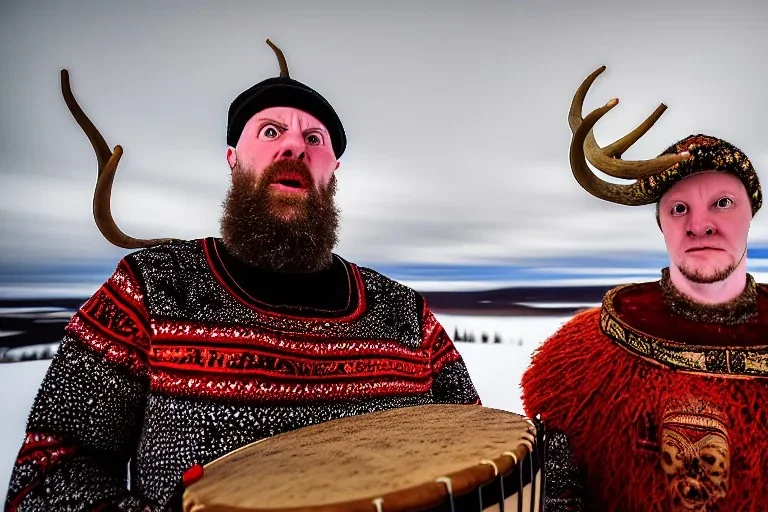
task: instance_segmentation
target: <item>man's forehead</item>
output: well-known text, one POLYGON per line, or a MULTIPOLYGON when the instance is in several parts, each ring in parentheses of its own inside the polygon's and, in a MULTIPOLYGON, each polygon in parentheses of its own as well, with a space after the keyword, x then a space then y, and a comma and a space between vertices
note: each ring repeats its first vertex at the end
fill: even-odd
POLYGON ((318 120, 315 116, 303 110, 292 107, 279 107, 270 107, 256 113, 252 118, 261 121, 276 121, 286 125, 289 125, 298 121, 302 129, 306 129, 313 128, 320 129, 327 133, 328 131, 322 122, 318 120))
POLYGON ((714 171, 705 171, 693 174, 684 178, 673 185, 667 191, 662 199, 665 199, 673 195, 677 196, 682 194, 693 193, 699 193, 703 190, 733 190, 742 189, 746 190, 743 184, 739 178, 729 173, 714 171))

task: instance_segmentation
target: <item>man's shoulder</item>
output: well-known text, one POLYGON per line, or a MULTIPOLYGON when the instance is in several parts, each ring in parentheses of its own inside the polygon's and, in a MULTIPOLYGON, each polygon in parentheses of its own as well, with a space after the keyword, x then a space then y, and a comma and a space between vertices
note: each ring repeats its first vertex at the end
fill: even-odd
POLYGON ((379 271, 367 266, 361 265, 345 259, 338 255, 336 255, 348 264, 358 270, 363 281, 367 285, 383 286, 393 290, 398 290, 404 292, 412 293, 420 296, 419 292, 407 285, 379 271))
POLYGON ((142 275, 155 274, 157 270, 168 270, 172 273, 186 269, 198 268, 205 265, 205 252, 204 245, 208 239, 190 239, 186 240, 176 240, 132 251, 125 255, 121 262, 127 264, 134 272, 142 275))
POLYGON ((638 360, 611 341, 604 331, 601 323, 604 311, 603 306, 583 310, 564 323, 534 351, 529 366, 525 369, 521 381, 524 407, 528 415, 541 414, 555 420, 554 425, 564 428, 560 421, 563 417, 567 417, 574 404, 581 404, 591 391, 597 389, 608 389, 619 368, 631 367, 638 360))
POLYGON ((165 256, 179 256, 197 254, 201 253, 204 244, 207 239, 190 239, 186 240, 175 240, 135 250, 127 254, 125 258, 129 260, 140 261, 146 261, 165 256))
POLYGON ((603 342, 604 336, 600 328, 600 321, 603 310, 602 306, 583 308, 572 317, 559 326, 557 330, 541 344, 537 352, 547 352, 549 348, 553 353, 563 353, 563 351, 576 354, 593 350, 595 345, 603 342))

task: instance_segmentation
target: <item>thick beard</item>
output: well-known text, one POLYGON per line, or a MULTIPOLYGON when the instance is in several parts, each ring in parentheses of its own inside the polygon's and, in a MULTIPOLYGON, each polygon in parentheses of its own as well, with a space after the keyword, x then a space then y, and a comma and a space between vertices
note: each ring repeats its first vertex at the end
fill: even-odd
POLYGON ((255 178, 255 173, 238 165, 233 169, 231 186, 223 203, 223 214, 220 224, 223 243, 232 254, 248 264, 268 270, 284 272, 311 272, 325 269, 332 264, 332 252, 338 240, 339 211, 335 204, 336 181, 334 175, 327 186, 315 187, 311 174, 304 163, 296 160, 281 160, 266 168, 259 179, 255 178), (300 172, 310 186, 307 195, 294 197, 273 195, 269 188, 276 174, 285 171, 300 172))
POLYGON ((737 267, 737 263, 733 263, 726 267, 718 269, 714 273, 707 275, 702 274, 697 268, 693 270, 682 265, 677 266, 680 272, 685 278, 694 283, 701 284, 710 284, 719 282, 724 280, 731 276, 737 267))

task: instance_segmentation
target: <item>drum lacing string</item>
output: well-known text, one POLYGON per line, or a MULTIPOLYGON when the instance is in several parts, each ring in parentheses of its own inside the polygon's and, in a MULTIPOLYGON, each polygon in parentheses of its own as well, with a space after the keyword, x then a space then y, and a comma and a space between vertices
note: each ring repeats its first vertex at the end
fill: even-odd
POLYGON ((526 432, 517 440, 524 444, 528 447, 529 453, 533 453, 533 449, 535 441, 535 437, 530 433, 526 432))
POLYGON ((514 461, 513 464, 517 464, 518 461, 517 456, 515 453, 508 451, 504 452, 501 454, 504 455, 511 457, 513 460, 514 461))
MULTIPOLYGON (((198 512, 198 511, 202 512, 206 508, 204 504, 195 504, 191 506, 190 511, 191 512, 198 512)), ((148 506, 145 510, 149 510, 148 506)))
MULTIPOLYGON (((494 470, 494 478, 499 476, 501 487, 501 498, 499 504, 499 512, 504 512, 504 503, 505 495, 504 490, 503 475, 501 475, 496 464, 491 460, 481 460, 479 464, 484 464, 491 465, 494 470)), ((478 490, 480 508, 478 509, 481 511, 484 509, 483 505, 482 494, 482 486, 480 486, 478 490)))
POLYGON ((540 477, 540 492, 537 493, 539 497, 538 512, 544 512, 545 508, 544 499, 546 495, 546 484, 547 476, 546 467, 548 438, 546 425, 540 415, 536 415, 532 422, 534 423, 535 427, 537 443, 537 461, 540 477))
MULTIPOLYGON (((518 505, 518 510, 522 512, 523 502, 523 494, 524 484, 522 467, 523 469, 523 460, 519 460, 516 454, 510 451, 506 451, 501 454, 511 457, 517 467, 519 480, 518 505)), ((533 451, 533 443, 535 442, 535 438, 528 432, 522 434, 520 438, 517 441, 527 447, 530 455, 533 451)), ((503 505, 504 490, 503 487, 503 476, 502 479, 502 503, 500 506, 500 512, 504 512, 503 505)))
MULTIPOLYGON (((533 498, 530 503, 532 512, 535 508, 536 502, 535 496, 536 482, 536 474, 533 462, 534 443, 536 445, 536 437, 538 434, 538 430, 533 422, 528 418, 529 428, 529 432, 523 433, 519 441, 526 445, 529 450, 528 462, 531 475, 531 487, 534 494, 533 498)), ((521 463, 521 491, 522 489, 522 461, 521 463)))
MULTIPOLYGON (((533 445, 536 439, 529 433, 524 433, 517 441, 523 444, 528 447, 529 453, 532 453, 533 449, 533 445)), ((519 462, 516 454, 510 451, 506 451, 501 454, 508 456, 512 458, 515 465, 519 462)))
POLYGON ((383 502, 384 502, 383 498, 377 498, 371 501, 376 508, 376 512, 383 512, 383 502))
POLYGON ((445 484, 449 497, 451 512, 455 512, 454 496, 453 498, 452 483, 449 477, 438 477, 435 481, 445 484))

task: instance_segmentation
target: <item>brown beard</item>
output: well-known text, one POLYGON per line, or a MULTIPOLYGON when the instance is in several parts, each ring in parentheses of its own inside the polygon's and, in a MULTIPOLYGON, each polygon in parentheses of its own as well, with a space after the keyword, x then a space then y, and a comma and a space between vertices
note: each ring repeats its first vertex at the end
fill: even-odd
POLYGON ((735 271, 737 264, 732 264, 726 267, 719 269, 710 275, 703 275, 698 269, 692 270, 682 265, 678 265, 678 268, 683 276, 690 281, 699 284, 710 284, 722 281, 726 279, 735 271))
POLYGON ((223 203, 223 214, 220 224, 223 243, 232 254, 248 264, 264 269, 286 272, 313 272, 328 267, 332 262, 332 251, 338 240, 337 235, 339 212, 335 204, 336 181, 334 175, 327 186, 315 186, 310 172, 304 163, 296 160, 281 160, 267 167, 259 178, 251 171, 236 165, 233 169, 231 186, 223 203), (273 195, 269 188, 277 174, 287 171, 300 173, 309 185, 308 194, 300 196, 273 195))

